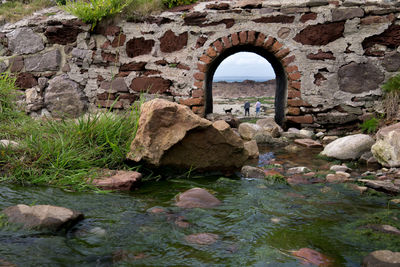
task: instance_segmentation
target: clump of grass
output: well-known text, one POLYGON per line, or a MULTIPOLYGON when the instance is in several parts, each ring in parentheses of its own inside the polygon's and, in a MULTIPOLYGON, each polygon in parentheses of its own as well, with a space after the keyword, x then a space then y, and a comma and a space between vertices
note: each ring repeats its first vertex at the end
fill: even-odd
MULTIPOLYGON (((1 132, 0 137, 7 137, 18 142, 19 146, 15 148, 0 146, 0 181, 8 181, 20 184, 51 185, 71 188, 75 190, 87 189, 86 180, 95 176, 104 168, 115 169, 131 169, 124 161, 131 142, 137 132, 140 104, 129 112, 121 114, 114 114, 109 111, 102 113, 86 115, 78 119, 71 119, 58 121, 49 119, 43 120, 35 120, 24 114, 20 114, 19 117, 13 119, 6 130, 1 132)), ((2 101, 2 110, 12 110, 2 116, 3 121, 13 116, 13 110, 12 97, 6 101, 2 101)), ((3 96, 12 89, 13 81, 1 75, 0 81, 8 86, 0 87, 0 96, 3 96)))
POLYGON ((32 14, 33 12, 55 5, 51 0, 32 0, 30 1, 8 1, 0 5, 0 16, 4 18, 8 22, 14 22, 32 14))
POLYGON ((67 1, 65 6, 62 8, 66 11, 76 16, 83 21, 92 25, 92 31, 98 23, 105 18, 114 16, 122 12, 123 9, 129 4, 129 0, 128 1, 118 0, 95 0, 85 1, 80 0, 76 1, 67 1))
POLYGON ((384 107, 387 119, 390 120, 394 119, 399 113, 400 93, 400 74, 397 74, 397 75, 389 79, 386 83, 382 85, 382 89, 384 93, 384 107))
POLYGON ((360 126, 362 132, 367 133, 369 134, 374 133, 377 131, 379 124, 379 119, 375 118, 371 118, 371 119, 364 121, 360 126))
POLYGON ((163 4, 169 8, 170 8, 183 5, 187 5, 197 2, 197 0, 163 0, 163 4))

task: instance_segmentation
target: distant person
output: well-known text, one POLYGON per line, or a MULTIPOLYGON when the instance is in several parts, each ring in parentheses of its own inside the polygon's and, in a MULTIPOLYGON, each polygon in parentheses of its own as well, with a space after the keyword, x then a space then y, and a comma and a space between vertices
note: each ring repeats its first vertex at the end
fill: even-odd
POLYGON ((250 102, 247 101, 244 105, 245 112, 245 116, 250 116, 250 111, 249 113, 250 107, 250 102))
POLYGON ((255 105, 256 111, 256 118, 258 116, 260 112, 261 104, 259 100, 258 99, 255 105))

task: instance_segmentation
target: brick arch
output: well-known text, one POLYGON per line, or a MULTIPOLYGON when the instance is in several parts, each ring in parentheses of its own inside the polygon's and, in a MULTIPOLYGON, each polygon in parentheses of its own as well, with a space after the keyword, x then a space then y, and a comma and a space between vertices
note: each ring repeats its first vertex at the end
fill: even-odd
POLYGON ((305 102, 301 100, 301 75, 296 65, 294 65, 295 60, 295 56, 291 54, 290 49, 286 47, 272 36, 266 36, 265 34, 253 31, 241 31, 215 40, 209 47, 205 48, 204 52, 198 59, 197 67, 199 71, 194 74, 194 83, 191 98, 183 102, 191 107, 194 112, 203 116, 212 112, 212 80, 216 69, 221 62, 229 56, 238 52, 254 52, 266 58, 272 65, 276 74, 277 86, 275 105, 275 119, 279 125, 284 125, 287 120, 290 123, 312 123, 312 117, 301 116, 300 106, 305 106, 305 102))

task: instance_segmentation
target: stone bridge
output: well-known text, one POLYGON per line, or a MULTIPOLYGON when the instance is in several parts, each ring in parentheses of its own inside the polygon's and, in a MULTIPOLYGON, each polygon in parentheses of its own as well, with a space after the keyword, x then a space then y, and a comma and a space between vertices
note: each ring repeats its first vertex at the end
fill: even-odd
POLYGON ((212 81, 215 70, 225 58, 237 52, 246 51, 257 53, 269 61, 275 70, 277 83, 275 106, 276 120, 281 125, 299 125, 320 128, 327 128, 354 123, 376 110, 381 110, 381 85, 400 69, 400 2, 387 0, 280 0, 254 1, 213 1, 177 8, 154 16, 128 21, 115 19, 99 25, 94 32, 90 32, 90 25, 86 25, 72 16, 53 8, 36 13, 33 17, 0 28, 0 71, 8 71, 17 77, 17 84, 25 93, 26 111, 34 116, 49 114, 56 117, 65 112, 73 117, 98 108, 128 109, 143 93, 147 98, 161 97, 187 105, 196 113, 203 116, 212 112, 212 81))

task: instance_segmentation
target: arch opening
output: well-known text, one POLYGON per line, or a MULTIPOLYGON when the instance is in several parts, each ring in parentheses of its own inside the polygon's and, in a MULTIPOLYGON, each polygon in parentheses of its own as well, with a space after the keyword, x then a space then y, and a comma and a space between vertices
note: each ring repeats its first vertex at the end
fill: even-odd
POLYGON ((271 65, 275 73, 276 79, 275 77, 276 82, 275 97, 274 103, 275 111, 275 120, 279 125, 283 126, 284 121, 285 117, 285 112, 287 93, 287 80, 286 73, 282 64, 272 53, 263 48, 250 45, 241 45, 239 46, 234 46, 224 50, 220 55, 211 62, 205 77, 205 114, 213 113, 213 89, 212 91, 214 76, 216 71, 218 67, 224 60, 230 56, 240 52, 249 52, 254 53, 262 57, 268 61, 271 65))

